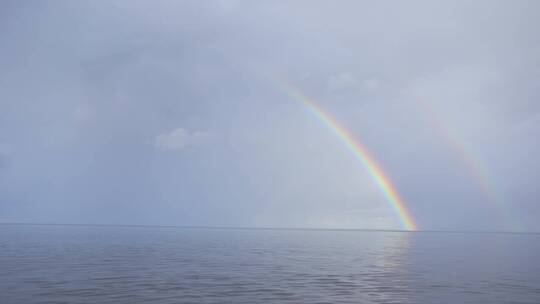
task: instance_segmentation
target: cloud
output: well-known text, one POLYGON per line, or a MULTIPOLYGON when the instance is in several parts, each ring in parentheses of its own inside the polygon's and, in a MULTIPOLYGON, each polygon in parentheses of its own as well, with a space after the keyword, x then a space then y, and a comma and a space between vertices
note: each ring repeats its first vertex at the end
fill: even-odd
POLYGON ((333 93, 347 90, 355 88, 358 84, 358 80, 353 75, 346 73, 340 73, 342 74, 334 75, 330 76, 328 82, 328 90, 333 93))
POLYGON ((364 87, 370 90, 375 90, 380 87, 380 83, 379 79, 375 78, 368 78, 370 79, 365 79, 363 82, 364 87))
POLYGON ((364 79, 360 79, 350 73, 341 73, 339 74, 331 75, 327 81, 327 91, 330 93, 341 93, 348 92, 353 93, 359 90, 366 92, 371 91, 371 92, 375 91, 379 89, 381 85, 380 79, 373 77, 369 77, 364 79))
POLYGON ((159 149, 163 151, 177 151, 202 144, 209 137, 209 133, 198 131, 191 132, 182 128, 178 128, 170 132, 157 135, 155 141, 155 146, 159 149))

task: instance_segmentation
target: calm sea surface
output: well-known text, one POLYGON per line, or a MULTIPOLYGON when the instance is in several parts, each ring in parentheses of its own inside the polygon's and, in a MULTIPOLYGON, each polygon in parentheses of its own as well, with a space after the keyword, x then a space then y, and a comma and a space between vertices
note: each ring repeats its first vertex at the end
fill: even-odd
POLYGON ((511 234, 417 233, 347 231, 242 230, 121 227, 44 226, 0 225, 0 303, 306 303, 540 303, 540 235, 511 234))

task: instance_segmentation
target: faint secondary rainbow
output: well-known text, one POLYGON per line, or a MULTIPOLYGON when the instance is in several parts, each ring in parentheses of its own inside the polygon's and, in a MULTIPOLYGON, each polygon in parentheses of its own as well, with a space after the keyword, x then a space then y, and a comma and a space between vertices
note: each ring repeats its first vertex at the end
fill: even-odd
POLYGON ((290 97, 301 102, 343 142, 346 146, 354 155, 366 168, 370 176, 382 192, 385 198, 397 214, 405 230, 417 230, 418 227, 413 217, 390 180, 371 156, 366 148, 357 140, 329 113, 309 98, 298 89, 286 83, 280 82, 280 83, 290 97))
POLYGON ((481 161, 471 153, 459 138, 443 120, 442 115, 435 110, 432 105, 417 95, 415 101, 425 115, 429 122, 459 157, 462 161, 471 177, 484 197, 496 207, 496 211, 507 227, 511 229, 520 229, 518 225, 508 217, 508 214, 505 210, 505 203, 501 199, 496 188, 491 181, 487 172, 481 161))

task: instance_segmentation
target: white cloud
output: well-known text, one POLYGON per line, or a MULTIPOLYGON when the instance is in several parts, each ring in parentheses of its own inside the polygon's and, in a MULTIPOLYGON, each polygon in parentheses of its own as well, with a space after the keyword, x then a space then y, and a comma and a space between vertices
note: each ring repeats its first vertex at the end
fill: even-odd
POLYGON ((349 73, 341 73, 329 77, 327 83, 327 88, 329 92, 334 93, 352 90, 357 89, 372 91, 376 90, 380 87, 381 83, 379 79, 375 77, 368 78, 361 80, 349 73))
POLYGON ((165 151, 176 151, 199 145, 203 143, 208 138, 209 134, 205 132, 197 131, 191 132, 182 128, 178 128, 170 132, 157 135, 155 141, 155 146, 159 149, 165 151))
POLYGON ((328 82, 328 90, 331 92, 337 92, 346 90, 351 89, 357 87, 358 83, 357 79, 352 75, 347 73, 341 73, 343 74, 334 75, 330 76, 328 82))
POLYGON ((376 90, 380 85, 380 81, 376 78, 370 78, 363 81, 363 83, 364 87, 370 90, 376 90))

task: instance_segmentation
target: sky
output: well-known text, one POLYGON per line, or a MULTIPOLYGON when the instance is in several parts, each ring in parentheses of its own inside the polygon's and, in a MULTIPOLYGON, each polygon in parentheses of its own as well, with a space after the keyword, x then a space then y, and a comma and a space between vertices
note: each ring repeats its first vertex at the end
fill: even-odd
POLYGON ((251 1, 5 1, 0 2, 0 222, 47 223, 379 229, 403 229, 400 218, 366 168, 335 133, 283 87, 286 82, 336 119, 369 153, 393 185, 420 230, 540 231, 540 50, 540 1, 251 1))

